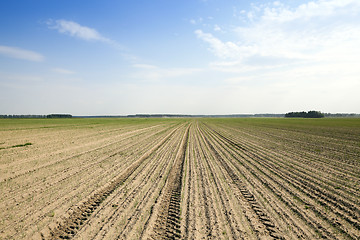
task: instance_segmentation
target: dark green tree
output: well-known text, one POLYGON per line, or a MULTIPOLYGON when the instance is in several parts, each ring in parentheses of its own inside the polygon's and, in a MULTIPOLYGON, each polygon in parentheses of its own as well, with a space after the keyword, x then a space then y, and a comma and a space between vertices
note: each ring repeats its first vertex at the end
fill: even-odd
POLYGON ((285 114, 285 117, 290 118, 323 118, 325 115, 319 111, 317 111, 311 110, 313 111, 304 112, 306 111, 298 112, 290 112, 285 114))

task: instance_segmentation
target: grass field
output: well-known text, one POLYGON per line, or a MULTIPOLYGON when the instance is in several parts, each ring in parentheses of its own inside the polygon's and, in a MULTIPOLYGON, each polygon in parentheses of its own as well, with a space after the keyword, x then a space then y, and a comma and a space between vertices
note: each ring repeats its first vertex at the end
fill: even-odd
POLYGON ((0 119, 0 239, 193 239, 360 239, 360 119, 287 119, 281 118, 147 119, 107 119, 0 119))

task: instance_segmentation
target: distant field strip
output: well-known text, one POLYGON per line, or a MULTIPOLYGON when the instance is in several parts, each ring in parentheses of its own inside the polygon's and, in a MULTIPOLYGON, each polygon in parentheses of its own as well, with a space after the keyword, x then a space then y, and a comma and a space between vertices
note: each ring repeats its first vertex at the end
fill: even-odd
POLYGON ((0 120, 0 239, 322 239, 360 239, 360 119, 250 119, 180 119, 25 119, 0 120))

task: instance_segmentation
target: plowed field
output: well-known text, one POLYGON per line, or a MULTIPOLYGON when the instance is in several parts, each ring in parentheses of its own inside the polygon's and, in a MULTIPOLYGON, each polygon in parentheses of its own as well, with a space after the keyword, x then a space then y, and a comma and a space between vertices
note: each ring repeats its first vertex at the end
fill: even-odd
POLYGON ((126 119, 1 119, 0 127, 0 239, 321 239, 360 239, 360 119, 126 119))

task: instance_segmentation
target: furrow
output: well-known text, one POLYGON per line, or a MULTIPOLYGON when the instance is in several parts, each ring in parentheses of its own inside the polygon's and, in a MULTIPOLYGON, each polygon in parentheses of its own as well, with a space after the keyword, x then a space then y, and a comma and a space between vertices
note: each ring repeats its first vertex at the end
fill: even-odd
POLYGON ((151 238, 154 239, 180 239, 181 235, 180 228, 180 208, 181 196, 182 184, 183 168, 185 160, 186 153, 188 145, 189 131, 189 127, 187 127, 186 131, 182 139, 180 147, 176 157, 176 160, 167 179, 167 183, 162 202, 160 204, 160 210, 158 214, 151 238))
MULTIPOLYGON (((248 151, 244 154, 246 154, 259 164, 258 168, 266 167, 265 168, 271 171, 274 176, 277 176, 281 179, 286 181, 289 185, 294 187, 296 191, 306 196, 309 201, 298 195, 295 197, 298 198, 311 210, 319 217, 325 221, 337 231, 341 232, 346 238, 353 238, 352 233, 348 233, 347 230, 350 226, 346 227, 342 224, 348 225, 347 224, 357 229, 359 228, 358 217, 356 213, 357 211, 355 205, 350 204, 338 199, 331 195, 326 194, 317 187, 313 185, 308 177, 299 173, 295 173, 285 167, 280 168, 272 164, 277 162, 275 157, 272 161, 265 161, 262 159, 266 158, 261 151, 254 152, 248 151), (325 215, 321 209, 319 211, 319 206, 327 208, 331 211, 325 215), (334 220, 334 216, 338 216, 344 219, 342 223, 338 221, 334 220), (312 202, 316 202, 315 206, 312 202), (332 212, 334 215, 330 216, 332 212)), ((359 233, 353 233, 356 235, 359 233)))
MULTIPOLYGON (((154 154, 146 161, 146 165, 136 170, 137 174, 123 187, 127 191, 122 191, 118 193, 103 206, 103 208, 112 208, 112 206, 117 205, 116 210, 111 213, 108 210, 104 213, 100 212, 94 216, 90 230, 95 231, 98 229, 100 230, 93 236, 81 234, 82 238, 93 239, 125 239, 132 234, 134 226, 143 221, 139 219, 139 215, 142 215, 142 219, 150 217, 150 213, 146 217, 144 213, 151 209, 152 202, 149 202, 156 192, 161 191, 163 183, 160 182, 165 175, 166 177, 170 163, 171 162, 167 160, 172 158, 172 152, 174 152, 176 147, 173 141, 177 142, 179 136, 178 132, 171 137, 167 143, 160 147, 158 151, 154 154), (101 219, 102 224, 98 227, 93 226, 101 219), (115 228, 117 231, 110 230, 115 228)), ((136 238, 140 238, 145 227, 147 223, 143 223, 141 229, 138 227, 133 234, 136 238)))
MULTIPOLYGON (((339 231, 346 237, 350 239, 352 234, 347 232, 346 228, 344 228, 333 220, 331 220, 319 210, 317 206, 315 205, 309 200, 304 199, 303 197, 297 193, 304 193, 304 187, 296 187, 297 181, 294 179, 289 180, 289 173, 281 174, 279 176, 279 171, 284 170, 283 168, 279 168, 275 167, 267 166, 267 168, 263 170, 260 169, 266 166, 266 162, 262 161, 257 163, 256 169, 261 172, 260 176, 266 176, 273 181, 275 181, 274 178, 276 176, 283 180, 286 180, 289 185, 287 186, 295 186, 295 190, 287 190, 287 188, 284 188, 282 184, 279 185, 296 199, 301 200, 302 204, 308 206, 308 209, 312 211, 314 215, 315 219, 320 219, 328 224, 338 231, 339 231), (272 171, 272 178, 263 171, 268 171, 268 170, 272 171)), ((313 229, 317 232, 321 232, 326 235, 330 237, 335 238, 333 234, 327 231, 326 228, 323 228, 321 223, 314 226, 311 222, 317 222, 313 220, 310 222, 304 219, 310 216, 305 216, 301 214, 301 210, 295 210, 291 208, 299 216, 306 221, 308 225, 312 226, 313 229)), ((257 162, 259 158, 256 153, 254 156, 252 152, 247 151, 245 154, 249 155, 252 160, 251 161, 257 162)), ((314 200, 311 194, 307 194, 307 196, 314 200)), ((258 174, 252 174, 257 177, 258 174)), ((297 205, 292 206, 297 208, 297 205)), ((281 198, 283 201, 284 199, 282 196, 281 198)), ((317 203, 320 201, 316 199, 317 203)), ((326 204, 324 201, 322 204, 326 204)), ((269 184, 265 183, 267 185, 269 184)))
POLYGON ((274 239, 283 239, 278 229, 273 222, 267 215, 266 213, 258 203, 253 194, 248 190, 243 182, 239 178, 225 160, 216 148, 215 143, 209 140, 211 137, 205 138, 205 139, 211 150, 217 159, 224 168, 228 173, 233 182, 238 188, 243 196, 247 201, 251 207, 253 211, 257 216, 257 218, 265 227, 265 231, 259 233, 259 238, 266 238, 270 237, 274 239))
POLYGON ((88 218, 102 202, 122 184, 142 163, 146 159, 151 155, 162 145, 166 142, 175 131, 174 129, 173 131, 157 144, 153 148, 147 152, 137 161, 133 164, 122 174, 118 177, 113 180, 109 185, 98 191, 83 202, 82 202, 68 211, 66 215, 56 227, 51 229, 49 236, 43 236, 44 239, 57 239, 61 238, 66 239, 72 238, 76 233, 79 228, 83 225, 88 218))

